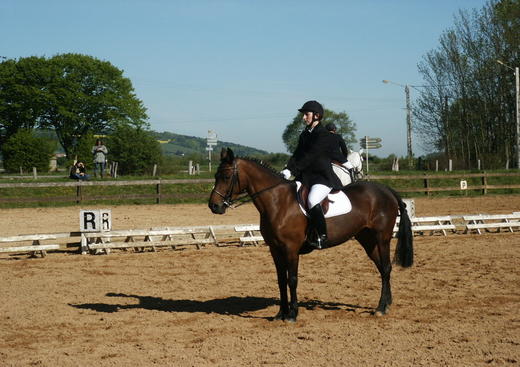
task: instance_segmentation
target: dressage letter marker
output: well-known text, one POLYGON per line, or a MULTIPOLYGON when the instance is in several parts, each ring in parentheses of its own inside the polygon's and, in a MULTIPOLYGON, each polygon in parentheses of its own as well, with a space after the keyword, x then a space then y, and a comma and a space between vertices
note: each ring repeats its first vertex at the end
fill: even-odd
POLYGON ((101 209, 99 210, 80 210, 79 218, 80 220, 80 232, 94 232, 111 231, 111 209, 101 209))

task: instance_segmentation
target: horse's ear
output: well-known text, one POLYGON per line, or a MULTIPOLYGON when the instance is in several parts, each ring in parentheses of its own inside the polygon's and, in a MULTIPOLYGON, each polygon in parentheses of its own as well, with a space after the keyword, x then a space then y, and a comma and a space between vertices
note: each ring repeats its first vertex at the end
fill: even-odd
POLYGON ((230 163, 235 159, 234 152, 229 148, 227 148, 228 159, 230 163))
POLYGON ((234 159, 234 155, 233 151, 229 148, 222 148, 221 153, 221 160, 222 162, 231 163, 234 159))

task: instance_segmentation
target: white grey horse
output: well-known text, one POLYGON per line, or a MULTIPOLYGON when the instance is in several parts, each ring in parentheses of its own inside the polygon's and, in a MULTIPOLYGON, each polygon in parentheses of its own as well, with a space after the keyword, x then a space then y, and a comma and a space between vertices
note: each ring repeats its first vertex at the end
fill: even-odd
POLYGON ((351 173, 344 167, 340 165, 333 163, 333 170, 340 179, 340 180, 344 186, 350 184, 352 180, 356 181, 363 178, 362 165, 363 160, 362 156, 363 150, 362 148, 359 152, 354 151, 350 151, 347 157, 348 161, 353 165, 352 174, 353 177, 351 177, 351 173))

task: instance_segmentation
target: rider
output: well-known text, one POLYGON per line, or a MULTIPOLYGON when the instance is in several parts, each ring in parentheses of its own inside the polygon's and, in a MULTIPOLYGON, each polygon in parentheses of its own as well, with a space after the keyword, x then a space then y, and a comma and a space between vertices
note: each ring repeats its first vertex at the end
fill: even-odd
MULTIPOLYGON (((345 157, 348 160, 349 151, 343 138, 341 135, 336 133, 337 129, 335 124, 331 122, 325 125, 326 129, 333 135, 335 141, 335 145, 345 157)), ((348 161, 342 165, 346 168, 352 183, 354 180, 355 175, 353 171, 353 165, 348 161)))
POLYGON ((346 157, 348 157, 349 151, 343 138, 341 135, 336 133, 337 129, 335 124, 333 123, 327 123, 325 127, 329 132, 333 134, 334 138, 337 142, 337 145, 342 154, 346 157))
POLYGON ((292 174, 305 185, 310 188, 308 199, 310 229, 307 238, 307 244, 319 249, 328 247, 327 229, 323 211, 320 202, 325 199, 332 189, 341 189, 342 185, 338 178, 333 172, 331 162, 335 160, 343 164, 347 162, 346 157, 342 155, 338 149, 335 139, 321 123, 325 111, 319 102, 313 100, 305 103, 299 110, 302 114, 306 127, 300 135, 297 147, 282 173, 287 180, 292 174))

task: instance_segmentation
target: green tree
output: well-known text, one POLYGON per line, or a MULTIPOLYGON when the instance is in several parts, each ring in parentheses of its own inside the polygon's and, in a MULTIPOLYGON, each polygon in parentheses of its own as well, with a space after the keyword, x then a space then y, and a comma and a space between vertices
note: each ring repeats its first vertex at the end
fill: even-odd
POLYGON ((118 162, 118 172, 122 174, 140 174, 151 173, 154 164, 160 164, 162 159, 161 149, 160 145, 151 132, 140 127, 136 127, 125 125, 119 125, 114 129, 113 134, 108 137, 106 143, 110 160, 118 162))
POLYGON ((141 101, 136 97, 130 80, 123 76, 123 72, 107 61, 102 61, 86 55, 74 54, 61 54, 48 59, 33 57, 7 61, 0 63, 0 127, 0 143, 21 128, 53 128, 67 156, 75 155, 79 142, 90 133, 104 133, 112 131, 115 125, 125 124, 133 126, 146 126, 146 111, 141 101))
POLYGON ((437 48, 428 52, 419 65, 419 71, 423 76, 426 86, 422 88, 414 109, 415 120, 414 129, 421 138, 426 152, 443 152, 446 158, 460 159, 467 168, 476 166, 476 160, 480 159, 487 167, 501 165, 505 160, 513 155, 516 143, 516 115, 514 79, 509 69, 498 64, 497 59, 515 67, 520 64, 520 4, 520 0, 490 0, 481 10, 467 11, 460 11, 455 20, 455 25, 442 34, 437 48))
POLYGON ((2 146, 2 152, 4 168, 8 172, 18 172, 20 167, 25 171, 29 171, 35 166, 39 172, 48 172, 49 168, 50 159, 53 154, 56 144, 50 140, 35 136, 31 130, 27 129, 22 129, 10 136, 2 146))
POLYGON ((51 78, 51 74, 49 64, 44 58, 38 57, 29 57, 19 59, 18 61, 10 59, 0 63, 0 145, 7 141, 8 139, 22 129, 33 129, 38 126, 45 115, 47 110, 48 88, 51 78))
MULTIPOLYGON (((322 119, 322 124, 334 123, 337 128, 337 133, 341 135, 345 141, 346 145, 349 147, 353 145, 356 141, 355 136, 356 126, 349 116, 346 112, 339 112, 339 113, 326 109, 325 108, 323 121, 322 119)), ((302 119, 303 115, 299 112, 290 124, 287 125, 282 136, 285 145, 288 151, 292 153, 296 148, 299 136, 305 126, 302 119)))

